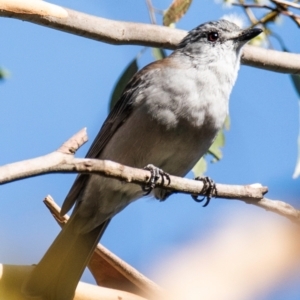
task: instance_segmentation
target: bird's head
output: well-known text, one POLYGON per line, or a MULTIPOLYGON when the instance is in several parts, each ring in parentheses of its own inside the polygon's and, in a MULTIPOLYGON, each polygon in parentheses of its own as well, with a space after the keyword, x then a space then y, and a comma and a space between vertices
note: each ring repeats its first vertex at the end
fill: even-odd
POLYGON ((208 60, 213 60, 231 54, 239 56, 241 48, 250 40, 262 32, 262 30, 258 28, 243 29, 231 22, 223 19, 218 21, 208 22, 201 25, 190 31, 184 39, 179 44, 177 48, 178 49, 188 55, 193 56, 198 56, 207 57, 208 60))

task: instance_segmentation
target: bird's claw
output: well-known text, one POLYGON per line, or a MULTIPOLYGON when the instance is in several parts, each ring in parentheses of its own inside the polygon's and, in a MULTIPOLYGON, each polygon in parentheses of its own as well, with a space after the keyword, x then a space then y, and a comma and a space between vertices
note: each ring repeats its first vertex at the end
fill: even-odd
POLYGON ((196 177, 195 180, 202 181, 203 183, 203 187, 201 191, 201 195, 202 194, 205 196, 199 199, 198 196, 199 195, 191 195, 193 199, 197 202, 202 202, 205 200, 206 200, 203 206, 204 207, 206 207, 209 203, 211 198, 217 195, 217 190, 216 185, 212 179, 208 177, 196 177))
POLYGON ((146 170, 150 171, 151 175, 148 182, 142 187, 142 188, 144 192, 144 196, 146 196, 150 194, 152 190, 156 187, 157 182, 161 177, 162 184, 164 185, 166 179, 168 183, 167 184, 169 185, 171 181, 170 179, 170 175, 167 173, 151 164, 150 164, 143 168, 146 170))

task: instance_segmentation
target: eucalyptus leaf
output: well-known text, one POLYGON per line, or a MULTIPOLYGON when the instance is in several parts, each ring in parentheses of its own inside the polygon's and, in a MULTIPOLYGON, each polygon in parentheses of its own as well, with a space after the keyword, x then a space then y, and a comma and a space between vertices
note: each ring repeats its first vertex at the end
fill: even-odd
MULTIPOLYGON (((298 155, 297 162, 295 168, 295 170, 293 176, 294 179, 300 176, 300 98, 298 99, 299 109, 299 125, 298 142, 298 155)), ((299 97, 300 97, 300 76, 292 74, 291 77, 293 84, 299 97)))
MULTIPOLYGON (((298 138, 298 156, 297 161, 294 172, 292 177, 295 179, 296 178, 300 176, 300 98, 298 99, 299 109, 299 129, 298 138)), ((291 73, 290 77, 292 81, 294 87, 299 97, 300 97, 300 75, 292 74, 291 73)), ((282 47, 285 52, 289 52, 286 47, 282 47)))
MULTIPOLYGON (((297 161, 294 172, 292 177, 295 179, 300 176, 300 75, 295 74, 291 74, 290 77, 292 81, 294 87, 299 97, 298 101, 299 109, 299 127, 298 131, 299 130, 297 142, 298 146, 298 156, 297 161)), ((282 39, 278 36, 277 37, 275 36, 278 40, 284 52, 289 52, 289 51, 285 46, 282 39)))
POLYGON ((192 171, 193 172, 195 177, 201 176, 206 172, 207 168, 207 163, 204 157, 202 157, 196 164, 193 168, 192 171))
POLYGON ((296 75, 292 74, 291 77, 293 84, 297 92, 299 97, 300 97, 300 75, 296 75))
POLYGON ((173 0, 173 1, 170 6, 165 12, 163 18, 163 25, 165 26, 169 26, 174 23, 176 23, 179 19, 183 17, 183 16, 188 10, 191 4, 192 0, 173 0))
POLYGON ((118 80, 114 88, 109 104, 109 111, 111 111, 114 106, 120 98, 126 86, 135 73, 138 71, 138 67, 137 60, 135 59, 130 62, 121 75, 118 80))
POLYGON ((167 56, 165 50, 164 50, 160 48, 152 48, 152 53, 155 59, 158 60, 165 58, 167 56))
MULTIPOLYGON (((300 132, 298 135, 298 156, 296 165, 293 176, 294 179, 298 178, 300 175, 300 132)), ((300 112, 300 107, 299 110, 300 112)), ((300 119, 300 116, 299 117, 300 119)))
POLYGON ((214 142, 211 146, 208 151, 208 155, 209 154, 213 156, 213 158, 212 162, 215 162, 221 159, 222 157, 222 153, 221 149, 225 144, 225 137, 224 132, 222 129, 218 134, 214 142))
POLYGON ((222 153, 221 148, 225 146, 225 137, 224 130, 229 130, 230 128, 230 118, 228 114, 227 116, 224 123, 223 128, 224 129, 220 130, 214 142, 211 146, 208 151, 208 154, 212 155, 215 158, 211 161, 214 162, 215 162, 221 159, 222 157, 222 153))
POLYGON ((221 148, 224 147, 225 143, 225 137, 224 130, 229 130, 230 126, 230 119, 229 115, 227 115, 222 130, 220 130, 214 142, 211 146, 207 152, 196 164, 192 170, 194 174, 195 177, 200 176, 202 176, 207 170, 207 156, 210 155, 214 158, 210 162, 214 163, 218 161, 222 158, 222 153, 221 148))
POLYGON ((0 68, 0 80, 3 80, 8 78, 9 76, 9 72, 6 70, 2 68, 0 68))

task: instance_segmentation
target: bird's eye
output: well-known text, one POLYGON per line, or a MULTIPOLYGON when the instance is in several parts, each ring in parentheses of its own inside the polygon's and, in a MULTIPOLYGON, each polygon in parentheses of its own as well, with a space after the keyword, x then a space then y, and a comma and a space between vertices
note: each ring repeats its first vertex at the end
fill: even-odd
POLYGON ((219 37, 219 34, 216 32, 209 32, 207 37, 208 41, 213 42, 217 41, 219 37))

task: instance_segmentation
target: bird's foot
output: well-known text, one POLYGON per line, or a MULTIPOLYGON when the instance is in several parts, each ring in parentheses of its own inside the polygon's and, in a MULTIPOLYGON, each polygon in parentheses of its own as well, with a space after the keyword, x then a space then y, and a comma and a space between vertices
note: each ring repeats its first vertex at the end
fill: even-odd
POLYGON ((195 180, 202 181, 203 183, 203 187, 201 193, 205 196, 199 199, 198 196, 199 195, 191 195, 193 199, 197 202, 202 202, 205 200, 206 200, 203 206, 204 207, 206 207, 209 203, 211 198, 217 195, 217 190, 216 185, 212 179, 208 177, 196 177, 195 180))
POLYGON ((144 192, 144 196, 146 196, 150 194, 151 192, 156 186, 157 181, 161 178, 162 183, 163 185, 166 179, 169 185, 171 181, 170 179, 170 175, 167 173, 151 164, 149 164, 143 169, 150 171, 151 173, 150 179, 149 180, 142 188, 144 192))

